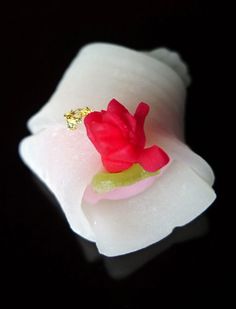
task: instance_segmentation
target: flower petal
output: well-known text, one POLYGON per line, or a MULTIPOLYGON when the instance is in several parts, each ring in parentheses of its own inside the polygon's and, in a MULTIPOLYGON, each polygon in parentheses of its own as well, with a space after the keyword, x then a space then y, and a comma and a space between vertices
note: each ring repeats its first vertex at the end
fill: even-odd
POLYGON ((115 172, 119 172, 128 168, 134 163, 137 163, 138 161, 139 156, 140 152, 137 148, 130 144, 126 144, 125 146, 120 148, 113 152, 111 152, 106 156, 102 156, 103 163, 107 171, 115 173, 115 172))
POLYGON ((138 162, 145 170, 150 172, 154 172, 160 169, 164 166, 169 162, 169 157, 165 151, 164 151, 159 147, 155 145, 154 145, 151 147, 147 148, 142 151, 140 156, 138 160, 138 162))
POLYGON ((107 109, 110 112, 117 114, 117 115, 122 116, 124 114, 129 113, 128 109, 126 109, 124 105, 123 105, 114 98, 109 102, 107 109))
POLYGON ((135 119, 137 120, 140 125, 141 126, 145 125, 144 124, 145 119, 149 111, 149 109, 150 109, 148 104, 141 102, 137 107, 137 108, 134 115, 135 119))
POLYGON ((160 128, 156 131, 150 131, 148 135, 150 144, 158 143, 158 145, 165 150, 172 159, 180 161, 188 165, 205 181, 211 186, 213 185, 215 177, 212 169, 206 161, 201 157, 193 151, 185 144, 180 140, 176 138, 176 136, 169 134, 160 128))
POLYGON ((144 129, 144 122, 147 115, 149 111, 149 107, 145 102, 144 104, 143 102, 139 104, 135 112, 134 117, 137 123, 135 132, 134 137, 134 142, 137 146, 138 145, 143 148, 145 146, 146 140, 144 129))
POLYGON ((102 116, 102 122, 108 123, 120 129, 123 136, 128 139, 129 137, 129 133, 130 127, 128 121, 126 121, 127 117, 125 116, 130 114, 126 113, 121 116, 116 114, 109 111, 104 112, 102 116))
POLYGON ((130 114, 130 112, 125 108, 126 107, 117 101, 117 100, 113 99, 109 102, 108 106, 107 111, 102 119, 108 121, 108 117, 113 117, 112 122, 114 123, 120 128, 130 137, 133 135, 135 135, 135 131, 137 122, 134 116, 130 114))
MULTIPOLYGON (((158 123, 169 130, 173 131, 177 134, 182 135, 182 114, 185 95, 185 87, 181 78, 173 69, 163 62, 148 56, 147 54, 111 44, 96 43, 85 46, 79 53, 65 73, 59 85, 47 104, 36 114, 30 119, 28 126, 33 133, 37 132, 49 126, 57 124, 64 124, 63 114, 70 110, 87 105, 94 110, 101 110, 105 108, 110 100, 115 97, 119 102, 124 102, 131 112, 135 111, 137 102, 148 102, 152 110, 151 123, 154 126, 158 123)), ((176 62, 181 62, 178 58, 176 62)))
POLYGON ((94 121, 90 122, 90 117, 87 117, 91 115, 87 115, 85 123, 86 127, 88 136, 99 153, 105 156, 117 150, 126 146, 127 145, 127 141, 122 134, 120 129, 108 123, 96 122, 94 121))
POLYGON ((37 134, 24 139, 21 143, 20 148, 20 153, 23 160, 50 189, 56 197, 62 208, 72 229, 83 237, 89 240, 94 240, 94 235, 86 218, 81 208, 81 202, 85 188, 91 180, 94 174, 101 169, 101 165, 99 156, 93 146, 88 139, 84 129, 69 132, 67 128, 53 127, 48 129, 44 130, 37 134))
POLYGON ((100 253, 109 256, 114 256, 129 253, 146 247, 160 240, 168 235, 177 226, 181 226, 186 224, 202 213, 215 199, 215 194, 211 187, 204 181, 189 167, 181 162, 173 161, 165 170, 162 176, 158 178, 153 185, 140 195, 125 200, 113 201, 104 200, 99 202, 95 205, 90 205, 83 202, 83 209, 91 225, 96 236, 96 243, 100 253))
POLYGON ((107 158, 102 157, 102 161, 104 166, 108 172, 114 173, 122 171, 127 169, 132 166, 133 163, 125 161, 119 161, 111 160, 107 158))

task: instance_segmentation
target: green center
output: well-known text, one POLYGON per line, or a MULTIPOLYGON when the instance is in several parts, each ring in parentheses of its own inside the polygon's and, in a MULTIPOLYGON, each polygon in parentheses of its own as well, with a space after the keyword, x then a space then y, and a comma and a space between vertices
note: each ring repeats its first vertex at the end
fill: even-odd
POLYGON ((139 164, 133 164, 130 168, 121 172, 117 173, 100 172, 95 175, 92 180, 92 186, 94 190, 98 193, 108 192, 118 187, 127 186, 131 185, 146 178, 159 174, 159 170, 155 172, 148 172, 143 169, 139 164))

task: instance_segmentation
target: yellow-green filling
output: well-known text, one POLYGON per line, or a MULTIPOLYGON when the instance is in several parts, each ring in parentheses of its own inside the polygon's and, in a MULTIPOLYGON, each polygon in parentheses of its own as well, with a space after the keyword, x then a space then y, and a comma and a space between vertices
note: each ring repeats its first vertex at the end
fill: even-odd
POLYGON ((97 193, 101 193, 108 192, 118 187, 131 185, 146 178, 157 175, 159 172, 159 170, 155 172, 148 172, 143 169, 139 164, 133 164, 130 168, 121 172, 116 173, 100 172, 96 174, 93 178, 91 183, 93 188, 97 193))

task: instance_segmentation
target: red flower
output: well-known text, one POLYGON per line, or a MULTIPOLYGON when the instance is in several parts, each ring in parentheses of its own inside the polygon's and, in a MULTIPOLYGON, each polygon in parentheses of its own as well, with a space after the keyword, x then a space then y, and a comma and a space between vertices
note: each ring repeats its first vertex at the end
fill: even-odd
POLYGON ((161 168, 169 162, 169 157, 162 149, 155 145, 145 149, 145 144, 146 140, 144 130, 144 122, 149 110, 149 106, 145 103, 140 103, 137 108, 134 115, 131 115, 127 109, 124 106, 114 99, 112 99, 108 105, 107 111, 103 110, 100 112, 95 111, 85 117, 84 121, 87 131, 87 135, 101 156, 103 164, 107 171, 112 172, 119 172, 129 168, 135 163, 139 163, 145 171, 154 172, 161 168))

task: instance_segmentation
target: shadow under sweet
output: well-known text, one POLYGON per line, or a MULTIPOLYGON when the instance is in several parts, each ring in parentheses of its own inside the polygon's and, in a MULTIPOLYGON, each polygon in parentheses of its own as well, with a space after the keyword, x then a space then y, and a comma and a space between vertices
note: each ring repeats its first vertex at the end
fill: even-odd
POLYGON ((102 259, 106 268, 108 275, 114 279, 122 279, 134 273, 141 268, 146 264, 154 259, 159 255, 169 249, 173 245, 184 242, 190 241, 204 236, 208 231, 208 221, 206 216, 201 216, 196 219, 190 223, 182 227, 175 228, 173 232, 168 236, 164 239, 148 247, 138 251, 124 255, 119 256, 115 257, 107 257, 99 253, 95 244, 86 240, 81 237, 77 235, 76 236, 79 244, 87 261, 91 263, 95 262, 102 259))

